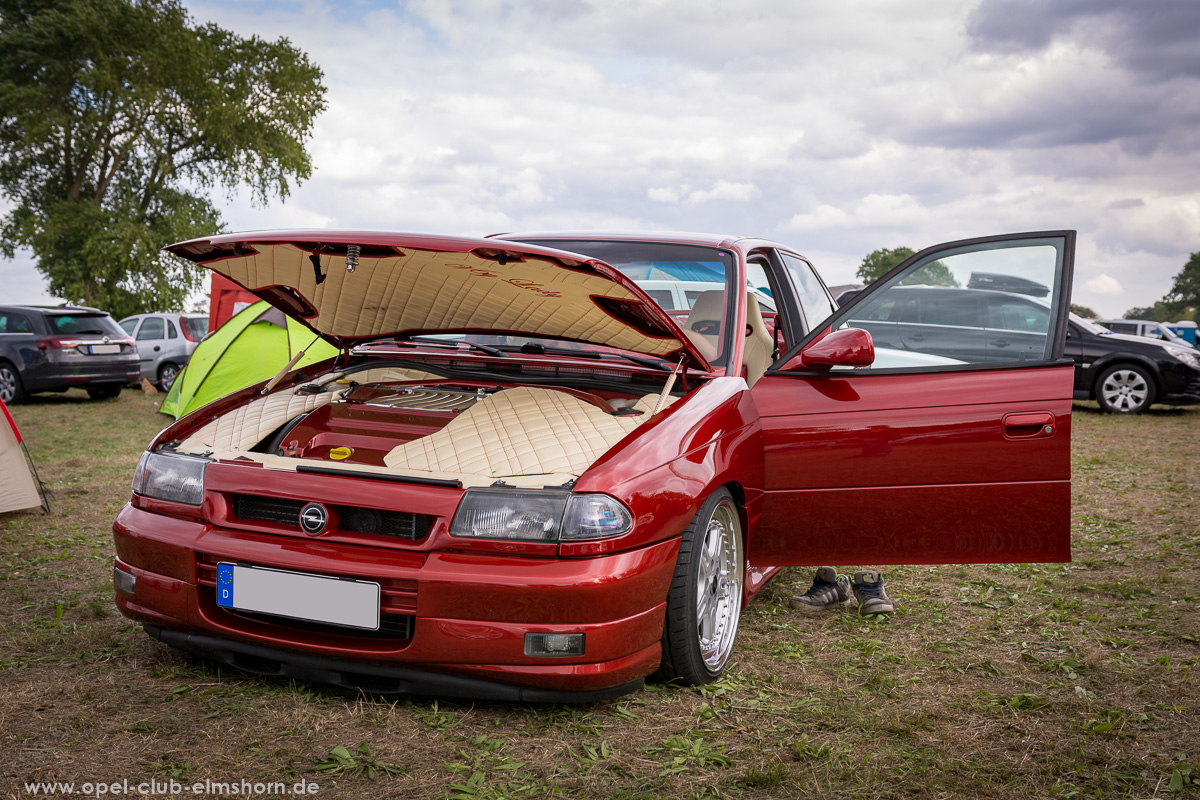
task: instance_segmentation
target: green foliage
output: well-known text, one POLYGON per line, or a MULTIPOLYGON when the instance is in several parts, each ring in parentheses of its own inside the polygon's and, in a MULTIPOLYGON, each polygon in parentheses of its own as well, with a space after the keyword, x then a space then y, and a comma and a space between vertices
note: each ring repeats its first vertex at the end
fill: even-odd
POLYGON ((373 780, 381 775, 402 774, 403 770, 397 765, 383 762, 373 753, 365 742, 359 744, 353 753, 343 746, 339 745, 331 749, 325 758, 317 760, 313 767, 313 771, 334 774, 345 774, 355 778, 362 777, 373 780))
POLYGON ((1134 307, 1125 312, 1124 318, 1160 321, 1196 320, 1200 309, 1200 252, 1191 253, 1188 261, 1174 278, 1171 290, 1151 307, 1134 307))
POLYGON ((1189 260, 1175 277, 1171 291, 1164 298, 1167 302, 1175 304, 1183 309, 1190 309, 1193 317, 1200 306, 1200 252, 1190 254, 1189 260))
MULTIPOLYGON (((906 246, 893 249, 882 249, 874 251, 865 257, 856 274, 861 281, 870 284, 910 257, 915 255, 915 251, 906 246)), ((939 260, 925 265, 908 275, 901 281, 901 285, 920 285, 957 287, 961 285, 955 278, 947 266, 939 260)))
POLYGON ((1159 300, 1149 307, 1135 307, 1127 310, 1123 316, 1124 319, 1152 320, 1161 322, 1174 321, 1193 318, 1195 314, 1195 309, 1189 310, 1186 305, 1180 302, 1168 302, 1164 300, 1159 300))
POLYGON ((119 317, 134 312, 181 308, 187 294, 200 284, 201 273, 160 249, 170 242, 220 231, 221 218, 206 193, 214 187, 248 187, 255 202, 265 204, 273 195, 287 197, 292 183, 311 175, 311 163, 304 146, 316 117, 326 107, 321 70, 284 38, 271 43, 256 36, 243 38, 213 25, 195 25, 177 0, 0 0, 0 190, 14 207, 0 222, 0 250, 11 257, 18 246, 32 249, 54 295, 104 308, 119 317))
POLYGON ((1098 313, 1089 307, 1074 303, 1071 303, 1069 308, 1070 312, 1087 319, 1094 319, 1100 316, 1098 313))
POLYGON ((917 252, 907 247, 899 247, 894 249, 879 249, 867 255, 863 260, 856 274, 863 283, 872 283, 884 274, 917 252))
POLYGON ((684 735, 670 737, 661 744, 647 747, 645 752, 666 754, 671 758, 659 775, 661 777, 689 771, 696 767, 705 768, 726 768, 732 764, 732 760, 720 750, 719 746, 706 742, 702 736, 691 737, 684 735))

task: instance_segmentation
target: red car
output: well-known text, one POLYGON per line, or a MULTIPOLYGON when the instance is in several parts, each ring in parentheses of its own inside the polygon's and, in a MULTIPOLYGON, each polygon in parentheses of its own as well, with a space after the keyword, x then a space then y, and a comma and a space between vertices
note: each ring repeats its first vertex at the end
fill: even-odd
POLYGON ((791 248, 765 240, 701 235, 533 234, 474 239, 392 233, 286 231, 218 236, 175 244, 168 250, 228 278, 298 319, 342 351, 336 358, 242 390, 177 421, 153 440, 135 473, 132 498, 114 521, 116 604, 152 636, 172 646, 254 673, 287 676, 373 691, 540 701, 597 700, 633 690, 652 674, 702 684, 715 680, 730 662, 741 610, 782 565, 1069 561, 1071 363, 1063 354, 1075 237, 1072 231, 1030 233, 961 241, 924 250, 838 309, 811 264, 791 248), (996 333, 1022 325, 1022 346, 1010 361, 947 358, 942 342, 907 336, 901 349, 875 348, 864 326, 890 316, 900 285, 969 286, 977 273, 1043 285, 1045 314, 952 321, 996 333), (657 304, 642 284, 667 297, 687 299, 657 304))

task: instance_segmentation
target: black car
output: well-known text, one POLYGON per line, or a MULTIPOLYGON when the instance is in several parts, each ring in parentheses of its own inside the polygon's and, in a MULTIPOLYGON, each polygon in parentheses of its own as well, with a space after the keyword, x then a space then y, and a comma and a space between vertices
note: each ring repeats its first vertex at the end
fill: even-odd
POLYGON ((6 404, 21 402, 28 394, 46 391, 63 391, 72 387, 84 388, 93 399, 117 397, 125 385, 139 381, 140 364, 134 340, 105 312, 93 308, 79 307, 0 306, 0 397, 6 404))
MULTIPOLYGON (((1041 360, 1050 344, 1045 334, 1050 308, 1025 286, 1010 286, 1010 291, 981 288, 960 288, 925 286, 898 287, 863 305, 849 323, 869 331, 878 347, 935 355, 971 363, 1041 360)), ((1070 317, 1065 352, 1076 362, 1074 398, 1095 399, 1106 412, 1124 414, 1141 413, 1153 403, 1176 404, 1200 404, 1200 353, 1192 349, 1137 336, 1118 335, 1074 315, 1070 317)))
POLYGON ((898 286, 863 305, 851 318, 852 325, 871 332, 875 346, 944 357, 970 363, 1044 360, 1049 346, 1046 334, 1050 312, 1046 305, 1022 295, 988 289, 956 288, 928 286, 898 286))
POLYGON ((1076 362, 1075 399, 1095 399, 1104 410, 1112 413, 1131 414, 1143 412, 1153 403, 1177 405, 1200 404, 1200 351, 1140 336, 1117 334, 1072 314, 1067 334, 1066 352, 1076 362))

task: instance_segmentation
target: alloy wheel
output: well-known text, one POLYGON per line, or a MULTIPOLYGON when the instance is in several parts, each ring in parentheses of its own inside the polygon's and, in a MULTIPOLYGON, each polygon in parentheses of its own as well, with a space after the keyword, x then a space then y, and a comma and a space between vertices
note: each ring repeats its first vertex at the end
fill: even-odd
POLYGON ((1129 369, 1119 369, 1107 376, 1101 387, 1101 393, 1106 404, 1117 411, 1128 413, 1141 408, 1146 404, 1149 396, 1150 388, 1145 378, 1137 371, 1129 369))
POLYGON ((697 634, 701 657, 710 670, 717 671, 723 667, 731 655, 740 617, 742 586, 741 540, 737 512, 730 500, 725 499, 715 508, 708 522, 698 567, 696 601, 697 634))
POLYGON ((6 404, 12 403, 16 397, 18 390, 18 379, 13 369, 5 365, 0 367, 0 399, 6 404))

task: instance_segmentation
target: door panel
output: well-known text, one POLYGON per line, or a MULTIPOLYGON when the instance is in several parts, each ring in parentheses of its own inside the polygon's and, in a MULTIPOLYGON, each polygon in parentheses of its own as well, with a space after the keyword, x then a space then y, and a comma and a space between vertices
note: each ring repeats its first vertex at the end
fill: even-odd
POLYGON ((1064 230, 971 240, 926 249, 884 276, 831 318, 829 326, 802 339, 751 390, 763 431, 765 477, 760 519, 748 543, 748 557, 757 565, 794 565, 1062 561, 1070 559, 1070 426, 1074 368, 1063 353, 1075 234, 1064 230), (887 346, 904 354, 901 360, 876 346, 876 363, 863 368, 806 369, 798 353, 829 331, 855 326, 887 339, 887 346), (914 301, 930 304, 930 316, 911 328, 944 328, 946 342, 887 338, 894 329, 907 327, 896 311, 914 301), (985 318, 988 304, 1015 309, 992 328, 985 318), (960 320, 949 312, 966 302, 979 310, 960 320), (984 337, 990 335, 1008 345, 989 353, 984 337))
POLYGON ((1069 453, 1073 367, 1064 365, 1035 368, 898 375, 765 375, 752 390, 763 425, 766 482, 761 521, 750 543, 749 554, 755 564, 788 565, 1034 561, 1069 561, 1070 466, 1069 453), (1016 414, 1048 415, 1053 432, 1038 435, 1004 424, 1016 414))

